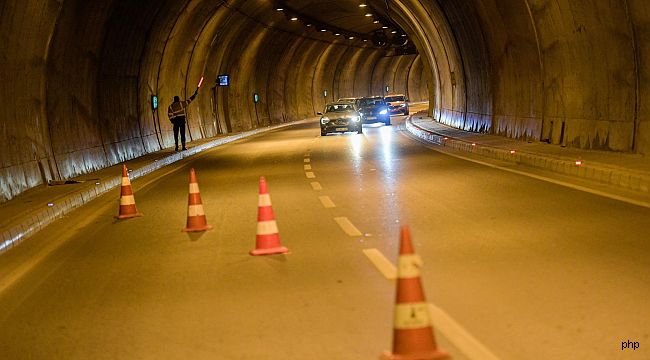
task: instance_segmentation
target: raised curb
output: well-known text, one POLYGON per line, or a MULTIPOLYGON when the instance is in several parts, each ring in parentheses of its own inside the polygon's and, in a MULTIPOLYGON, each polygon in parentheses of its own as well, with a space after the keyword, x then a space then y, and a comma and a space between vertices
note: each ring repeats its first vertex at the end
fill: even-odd
MULTIPOLYGON (((20 223, 2 232, 0 239, 0 254, 6 251, 25 239, 41 230, 57 219, 62 217, 77 208, 121 185, 121 174, 112 178, 103 181, 95 187, 71 194, 58 200, 56 204, 33 215, 20 223)), ((183 159, 212 148, 265 132, 294 125, 300 122, 293 122, 249 131, 211 141, 168 156, 142 167, 129 172, 129 180, 134 180, 183 159)))
POLYGON ((413 123, 410 116, 405 123, 407 131, 417 137, 427 142, 461 151, 473 153, 490 158, 517 164, 521 164, 562 174, 574 176, 630 190, 648 194, 650 187, 650 173, 618 168, 609 165, 582 162, 578 165, 577 160, 548 155, 523 152, 518 150, 493 147, 449 137, 421 127, 413 123))

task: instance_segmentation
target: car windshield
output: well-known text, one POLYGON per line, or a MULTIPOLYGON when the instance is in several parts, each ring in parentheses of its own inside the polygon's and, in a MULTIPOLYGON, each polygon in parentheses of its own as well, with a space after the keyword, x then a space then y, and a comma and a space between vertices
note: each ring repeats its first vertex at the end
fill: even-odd
POLYGON ((382 99, 376 98, 378 99, 362 99, 360 102, 360 106, 365 107, 373 107, 378 106, 385 105, 384 101, 382 99))
POLYGON ((387 102, 406 101, 405 100, 404 96, 389 96, 391 97, 386 97, 385 100, 387 102))
POLYGON ((333 104, 331 105, 327 105, 326 110, 326 112, 343 112, 350 111, 354 110, 353 105, 349 104, 333 104))

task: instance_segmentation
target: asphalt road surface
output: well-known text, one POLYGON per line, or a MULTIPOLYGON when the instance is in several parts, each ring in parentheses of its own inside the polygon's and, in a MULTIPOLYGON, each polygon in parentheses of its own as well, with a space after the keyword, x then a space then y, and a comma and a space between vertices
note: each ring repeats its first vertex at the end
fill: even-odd
MULTIPOLYGON (((409 225, 416 249, 424 261, 422 277, 427 298, 500 359, 650 359, 650 210, 460 159, 433 150, 409 138, 400 127, 403 117, 394 117, 392 127, 366 127, 363 134, 319 136, 317 120, 223 146, 133 182, 137 206, 145 217, 116 221, 118 190, 76 211, 0 257, 0 262, 23 261, 29 270, 8 280, 0 293, 0 359, 373 359, 391 347, 395 281, 388 280, 366 254, 369 248, 394 263, 397 259, 399 227, 409 225), (282 242, 290 254, 254 258, 247 253, 255 246, 259 176, 266 176, 282 242), (198 235, 182 233, 187 214, 188 168, 195 168, 207 218, 214 229, 198 235), (639 342, 638 350, 621 350, 623 340, 639 342)), ((439 344, 458 358, 464 344, 454 344, 437 330, 439 344)))

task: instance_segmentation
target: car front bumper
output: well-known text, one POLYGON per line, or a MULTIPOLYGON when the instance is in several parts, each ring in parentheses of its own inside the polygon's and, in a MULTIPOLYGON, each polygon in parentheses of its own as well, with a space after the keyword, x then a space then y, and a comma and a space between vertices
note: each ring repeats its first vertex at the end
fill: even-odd
POLYGON ((338 132, 342 132, 340 133, 347 132, 358 131, 361 126, 361 122, 347 121, 343 121, 339 120, 337 121, 331 121, 325 124, 321 124, 321 132, 325 133, 338 132))

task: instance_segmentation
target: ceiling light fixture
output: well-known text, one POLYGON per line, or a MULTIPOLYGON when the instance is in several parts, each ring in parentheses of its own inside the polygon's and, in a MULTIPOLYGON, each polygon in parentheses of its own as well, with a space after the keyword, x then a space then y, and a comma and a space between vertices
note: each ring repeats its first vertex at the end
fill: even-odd
POLYGON ((371 17, 374 15, 371 13, 367 13, 366 12, 365 17, 371 17))
POLYGON ((297 21, 299 19, 297 17, 293 17, 289 20, 293 21, 297 21))
POLYGON ((363 3, 362 3, 358 6, 362 8, 367 7, 367 4, 363 3))

